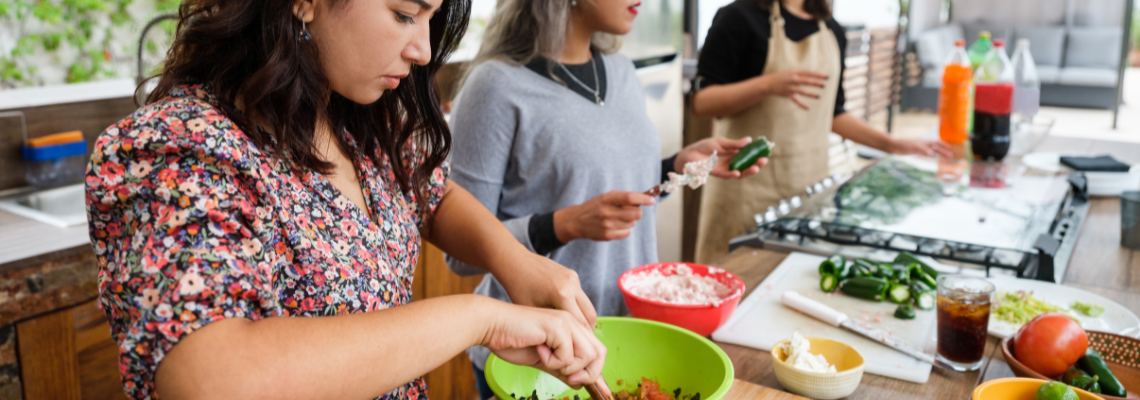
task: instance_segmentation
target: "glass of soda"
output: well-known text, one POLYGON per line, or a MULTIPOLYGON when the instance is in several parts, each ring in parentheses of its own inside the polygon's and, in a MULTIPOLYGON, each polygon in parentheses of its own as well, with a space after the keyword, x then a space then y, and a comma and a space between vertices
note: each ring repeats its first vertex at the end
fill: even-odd
POLYGON ((937 358, 953 369, 959 371, 972 371, 981 368, 986 347, 988 325, 992 297, 995 289, 993 284, 983 278, 960 275, 941 275, 937 282, 937 358))

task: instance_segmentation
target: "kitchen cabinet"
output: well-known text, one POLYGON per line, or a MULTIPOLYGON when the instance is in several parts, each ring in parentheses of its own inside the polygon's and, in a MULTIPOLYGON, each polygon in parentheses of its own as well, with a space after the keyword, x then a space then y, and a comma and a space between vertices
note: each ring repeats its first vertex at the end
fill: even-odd
MULTIPOLYGON (((19 361, 19 374, 24 400, 46 399, 57 400, 84 399, 124 399, 118 367, 118 351, 103 313, 94 299, 77 305, 53 310, 15 323, 17 353, 19 361)), ((472 292, 482 277, 461 277, 451 272, 445 264, 442 251, 426 243, 424 251, 417 267, 414 298, 419 299, 472 292)), ((432 398, 451 399, 472 399, 477 396, 470 362, 465 354, 460 354, 427 375, 432 398)))
POLYGON ((86 399, 124 399, 118 367, 118 352, 103 313, 94 299, 72 307, 62 309, 17 323, 16 338, 21 370, 24 400, 50 399, 55 400, 86 399))

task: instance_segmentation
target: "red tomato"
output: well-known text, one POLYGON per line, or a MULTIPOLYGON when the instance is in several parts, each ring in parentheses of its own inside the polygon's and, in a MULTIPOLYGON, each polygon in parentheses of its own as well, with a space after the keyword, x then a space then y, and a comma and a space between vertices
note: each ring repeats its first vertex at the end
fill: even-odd
POLYGON ((1049 313, 1038 316, 1020 328, 1014 339, 1014 351, 1017 359, 1031 369, 1048 377, 1057 377, 1062 374, 1081 357, 1085 354, 1089 342, 1086 332, 1072 319, 1068 315, 1057 313, 1049 313))

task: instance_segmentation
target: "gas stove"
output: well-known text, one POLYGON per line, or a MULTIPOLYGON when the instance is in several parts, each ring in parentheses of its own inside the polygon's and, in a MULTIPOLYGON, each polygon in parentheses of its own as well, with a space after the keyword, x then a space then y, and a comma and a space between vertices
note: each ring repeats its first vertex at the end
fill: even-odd
POLYGON ((752 231, 733 239, 728 247, 750 246, 824 254, 842 253, 850 256, 889 259, 900 250, 932 257, 944 264, 984 270, 987 275, 1000 274, 1060 283, 1076 243, 1079 230, 1088 212, 1087 181, 1083 175, 1032 175, 1015 166, 1001 188, 973 187, 964 181, 948 181, 941 177, 937 161, 910 157, 889 157, 880 160, 850 177, 832 176, 805 189, 801 195, 790 197, 755 217, 756 226, 752 231))

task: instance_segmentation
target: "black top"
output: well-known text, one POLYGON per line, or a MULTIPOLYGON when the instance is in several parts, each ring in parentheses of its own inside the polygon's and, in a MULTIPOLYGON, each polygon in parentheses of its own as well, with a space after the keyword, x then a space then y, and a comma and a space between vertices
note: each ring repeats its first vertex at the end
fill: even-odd
MULTIPOLYGON (((583 64, 562 64, 565 69, 559 67, 556 61, 545 58, 539 58, 525 65, 528 69, 561 84, 591 102, 595 101, 594 95, 590 89, 598 89, 598 94, 602 100, 606 99, 607 83, 604 62, 600 53, 596 50, 592 50, 592 60, 596 60, 597 81, 595 81, 595 66, 589 61, 583 64), (567 71, 574 75, 581 83, 589 87, 589 89, 571 79, 567 71)), ((535 252, 539 254, 546 255, 564 245, 556 237, 553 217, 553 213, 532 215, 528 225, 528 235, 535 252)), ((661 160, 661 182, 667 181, 667 173, 672 172, 677 155, 661 160)))
POLYGON ((607 86, 605 66, 601 56, 596 50, 592 50, 592 60, 582 64, 562 64, 566 69, 559 67, 557 62, 543 57, 538 58, 526 65, 527 68, 541 75, 551 79, 564 85, 569 89, 582 96, 591 102, 595 101, 594 95, 590 89, 595 89, 602 100, 606 99, 606 92, 607 86), (571 76, 566 74, 568 70, 578 82, 576 82, 571 76), (589 88, 583 87, 582 83, 589 88), (595 66, 597 75, 595 77, 595 66))
MULTIPOLYGON (((770 10, 761 7, 756 0, 737 0, 717 11, 699 56, 698 75, 700 87, 739 82, 760 75, 765 68, 771 31, 770 10)), ((817 20, 800 18, 788 12, 786 8, 781 7, 781 14, 785 22, 785 34, 790 40, 799 41, 817 32, 819 28, 817 20)), ((832 17, 824 22, 837 39, 841 65, 834 115, 844 113, 845 93, 842 85, 847 41, 844 30, 832 17)))

